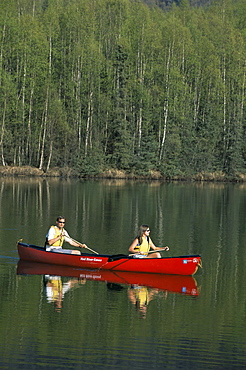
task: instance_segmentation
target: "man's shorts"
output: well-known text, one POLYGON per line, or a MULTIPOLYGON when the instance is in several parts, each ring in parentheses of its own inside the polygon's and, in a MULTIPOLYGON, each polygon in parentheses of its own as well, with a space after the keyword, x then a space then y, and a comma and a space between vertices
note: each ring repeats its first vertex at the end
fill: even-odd
POLYGON ((48 247, 47 246, 46 251, 50 251, 60 253, 72 254, 72 250, 70 249, 66 249, 54 247, 48 247))

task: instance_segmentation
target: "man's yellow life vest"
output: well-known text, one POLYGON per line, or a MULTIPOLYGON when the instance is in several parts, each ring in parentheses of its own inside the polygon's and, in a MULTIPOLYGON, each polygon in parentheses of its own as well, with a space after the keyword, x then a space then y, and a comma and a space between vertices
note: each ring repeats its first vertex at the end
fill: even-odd
MULTIPOLYGON (((64 241, 64 237, 61 238, 51 245, 57 247, 62 247, 64 241)), ((54 228, 55 232, 55 234, 54 238, 58 238, 56 237, 60 236, 62 229, 61 231, 58 227, 54 226, 52 226, 50 227, 54 228)))
POLYGON ((60 299, 62 294, 62 282, 61 277, 58 281, 58 279, 53 279, 49 280, 49 282, 52 288, 52 296, 51 300, 54 301, 56 301, 60 299))

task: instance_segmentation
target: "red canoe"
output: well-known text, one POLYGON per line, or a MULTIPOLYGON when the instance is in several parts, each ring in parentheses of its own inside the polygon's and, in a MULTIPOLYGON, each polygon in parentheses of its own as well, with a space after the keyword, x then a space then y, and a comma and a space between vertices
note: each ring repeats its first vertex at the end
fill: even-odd
POLYGON ((60 265, 88 269, 95 269, 117 271, 124 271, 141 272, 163 274, 191 275, 195 274, 198 268, 201 264, 201 257, 198 255, 191 255, 175 257, 151 258, 145 258, 141 259, 130 256, 122 255, 102 255, 100 254, 94 255, 87 253, 83 253, 80 255, 61 253, 47 251, 42 247, 24 243, 20 241, 17 244, 18 251, 20 259, 28 261, 32 261, 50 264, 60 265))
POLYGON ((129 272, 105 270, 86 270, 65 266, 52 265, 41 263, 19 260, 17 268, 17 275, 52 275, 89 280, 94 281, 99 281, 109 283, 128 285, 132 286, 133 285, 145 286, 164 291, 197 297, 199 295, 199 291, 196 280, 190 276, 159 274, 154 274, 129 272))

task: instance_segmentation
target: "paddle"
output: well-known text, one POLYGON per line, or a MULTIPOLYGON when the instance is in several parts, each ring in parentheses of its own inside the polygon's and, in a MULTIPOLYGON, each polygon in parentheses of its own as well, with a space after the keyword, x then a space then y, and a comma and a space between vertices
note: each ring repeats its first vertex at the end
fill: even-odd
MULTIPOLYGON (((123 254, 119 254, 113 255, 108 258, 108 262, 111 262, 119 260, 119 259, 131 257, 135 255, 137 253, 134 253, 132 254, 127 255, 123 254)), ((167 251, 169 250, 169 247, 167 246, 165 247, 164 248, 164 249, 153 250, 148 252, 148 254, 156 252, 167 251)))
MULTIPOLYGON (((165 249, 152 250, 148 252, 148 254, 158 252, 168 251, 169 249, 169 248, 167 245, 166 247, 162 247, 165 249)), ((133 256, 137 253, 132 253, 134 254, 129 254, 129 256, 133 256)))
POLYGON ((99 253, 88 247, 84 244, 81 243, 74 239, 69 236, 69 237, 73 242, 77 243, 80 247, 85 248, 96 254, 100 254, 99 253))

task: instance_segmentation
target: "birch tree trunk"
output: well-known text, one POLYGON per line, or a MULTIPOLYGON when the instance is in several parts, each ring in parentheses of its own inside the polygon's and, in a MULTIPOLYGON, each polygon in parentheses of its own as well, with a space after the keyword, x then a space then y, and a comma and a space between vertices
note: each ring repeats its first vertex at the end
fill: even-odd
POLYGON ((88 108, 87 121, 85 137, 85 157, 87 157, 88 150, 88 146, 90 135, 91 126, 92 118, 92 104, 93 104, 92 100, 93 92, 90 92, 90 94, 88 104, 88 108))
POLYGON ((6 112, 7 102, 7 98, 5 98, 4 102, 4 106, 2 120, 1 138, 0 141, 1 155, 2 165, 5 166, 6 166, 4 155, 3 145, 4 139, 5 123, 6 112))
POLYGON ((77 103, 77 124, 78 142, 78 148, 81 149, 82 137, 82 125, 81 112, 82 108, 81 103, 81 66, 80 57, 78 57, 77 64, 77 85, 75 99, 77 103))
POLYGON ((166 138, 167 126, 168 117, 169 101, 169 93, 170 89, 169 84, 170 68, 171 52, 171 51, 173 47, 172 45, 169 46, 168 55, 166 69, 166 81, 165 86, 166 96, 165 98, 163 110, 164 110, 164 124, 163 128, 161 144, 160 143, 159 162, 161 162, 162 161, 165 143, 166 138))
POLYGON ((29 165, 31 165, 31 126, 32 112, 33 96, 34 92, 34 88, 32 85, 30 96, 29 109, 28 124, 27 137, 26 152, 26 156, 29 157, 29 165))
POLYGON ((40 162, 39 167, 40 171, 43 167, 44 161, 44 155, 46 136, 47 132, 48 114, 49 94, 49 86, 51 78, 52 66, 52 38, 50 35, 49 40, 49 57, 48 76, 47 87, 46 96, 45 107, 44 111, 43 124, 43 134, 41 144, 40 162))
POLYGON ((41 148, 40 159, 39 167, 40 171, 43 167, 44 159, 44 150, 46 138, 47 126, 48 107, 49 87, 50 86, 47 86, 47 90, 45 106, 43 121, 43 131, 41 144, 41 148))
POLYGON ((226 157, 227 147, 226 128, 226 109, 227 105, 226 92, 226 70, 225 61, 225 57, 223 57, 223 96, 223 162, 224 168, 226 165, 226 157))
POLYGON ((140 151, 142 136, 142 104, 143 100, 141 97, 140 104, 139 114, 138 125, 138 152, 140 151))
POLYGON ((53 150, 53 140, 51 140, 50 143, 50 148, 48 161, 46 169, 46 171, 47 173, 50 167, 51 161, 53 150))
POLYGON ((240 114, 240 123, 242 126, 243 118, 244 108, 245 92, 246 72, 245 74, 246 66, 246 61, 244 61, 243 73, 242 90, 241 97, 240 114))
POLYGON ((3 53, 3 47, 5 38, 6 26, 4 23, 3 27, 2 36, 2 40, 0 54, 0 87, 2 84, 2 69, 3 53))

